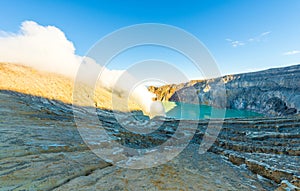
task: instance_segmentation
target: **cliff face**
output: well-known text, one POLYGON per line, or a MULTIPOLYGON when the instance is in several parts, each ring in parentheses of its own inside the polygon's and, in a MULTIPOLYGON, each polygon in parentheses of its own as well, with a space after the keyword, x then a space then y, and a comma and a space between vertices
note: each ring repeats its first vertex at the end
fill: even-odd
POLYGON ((277 116, 293 115, 299 113, 300 107, 300 65, 296 65, 282 68, 277 68, 256 72, 232 75, 228 75, 218 78, 199 81, 195 81, 183 84, 175 85, 169 85, 158 87, 149 87, 149 90, 157 94, 158 100, 171 101, 179 101, 189 103, 197 103, 210 105, 218 107, 224 107, 234 109, 244 109, 266 114, 266 115, 277 116), (219 91, 223 91, 219 88, 223 86, 224 94, 219 91))

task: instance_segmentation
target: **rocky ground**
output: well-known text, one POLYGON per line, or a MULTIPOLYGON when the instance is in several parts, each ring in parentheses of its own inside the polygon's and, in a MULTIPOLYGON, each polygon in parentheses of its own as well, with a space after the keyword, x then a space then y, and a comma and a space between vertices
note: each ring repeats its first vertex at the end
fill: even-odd
MULTIPOLYGON (((74 79, 61 75, 37 70, 33 68, 24 66, 18 64, 6 63, 0 63, 0 90, 9 90, 25 94, 46 98, 52 100, 58 100, 64 103, 69 104, 73 104, 74 79)), ((76 92, 77 99, 80 99, 80 104, 83 104, 82 106, 91 105, 90 103, 84 104, 90 101, 85 99, 88 97, 93 97, 93 106, 104 109, 111 109, 124 111, 131 110, 140 110, 140 107, 131 100, 127 100, 125 101, 117 96, 113 96, 114 105, 117 105, 119 107, 113 107, 112 101, 112 97, 111 92, 101 87, 97 83, 95 88, 87 86, 86 84, 78 83, 76 90, 80 90, 76 92), (89 92, 93 92, 95 95, 89 95, 89 92), (121 107, 125 103, 127 107, 121 107)))
MULTIPOLYGON (((206 120, 194 121, 180 121, 172 119, 156 118, 150 119, 138 111, 139 107, 129 100, 129 108, 132 112, 127 114, 120 111, 112 112, 111 95, 107 90, 99 88, 95 91, 94 106, 99 109, 91 108, 97 113, 97 120, 91 117, 88 109, 84 104, 74 108, 70 105, 72 101, 72 80, 63 76, 37 71, 31 68, 10 64, 0 63, 0 190, 155 190, 300 190, 300 136, 299 95, 300 84, 298 79, 299 65, 282 69, 267 70, 263 73, 257 73, 227 76, 222 78, 204 81, 194 81, 184 84, 166 86, 159 88, 151 87, 150 89, 157 94, 160 100, 169 100, 177 101, 178 95, 194 95, 187 92, 196 90, 196 97, 182 97, 187 102, 200 98, 203 103, 211 103, 212 87, 220 82, 224 82, 228 89, 226 93, 229 101, 227 107, 241 109, 246 109, 268 113, 272 117, 262 117, 247 119, 226 119, 212 147, 203 154, 199 154, 199 146, 205 138, 210 122, 206 120), (103 141, 102 135, 97 133, 100 126, 111 139, 128 148, 142 149, 150 156, 155 147, 165 143, 172 138, 178 143, 176 147, 172 145, 165 150, 161 150, 158 158, 154 158, 154 162, 158 163, 174 153, 179 147, 185 147, 183 151, 170 161, 151 168, 138 169, 123 168, 115 164, 126 164, 137 159, 135 155, 140 153, 134 153, 125 149, 115 148, 113 153, 119 157, 118 161, 104 160, 93 153, 91 149, 108 148, 110 141, 103 141), (124 125, 130 128, 145 129, 155 129, 148 134, 138 134, 125 129, 124 125), (191 134, 188 145, 181 144, 180 139, 191 134), (79 127, 75 120, 84 119, 83 128, 79 127), (79 129, 84 129, 87 135, 83 140, 82 133, 79 129), (179 128, 178 124, 182 125, 181 133, 177 133, 179 128), (88 147, 86 142, 93 143, 93 147, 88 147)), ((148 158, 136 164, 146 164, 153 162, 153 158, 148 158)), ((82 85, 81 92, 82 98, 86 97, 87 87, 82 85)), ((113 100, 123 105, 122 100, 113 100)), ((212 134, 208 134, 208 141, 212 134)))
POLYGON ((149 87, 149 90, 157 94, 158 100, 165 101, 172 101, 210 105, 220 107, 234 109, 243 109, 261 113, 271 116, 285 116, 299 114, 300 108, 300 65, 296 65, 282 68, 277 68, 251 73, 228 75, 219 78, 204 80, 196 80, 181 84, 166 85, 159 87, 149 87))
MULTIPOLYGON (((10 91, 1 91, 0 96, 1 113, 0 120, 0 190, 273 190, 277 188, 281 190, 288 187, 295 190, 299 187, 300 165, 300 159, 299 155, 300 147, 299 130, 300 118, 296 117, 284 118, 259 118, 250 120, 234 119, 226 120, 216 142, 210 150, 204 154, 199 154, 198 149, 207 125, 208 121, 200 121, 194 137, 184 151, 169 162, 156 167, 138 170, 122 168, 107 162, 96 156, 84 143, 75 125, 72 111, 70 106, 56 101, 45 102, 43 98, 30 96, 10 91)), ((137 143, 138 139, 132 139, 132 134, 125 134, 111 112, 102 110, 98 110, 99 119, 111 135, 121 137, 122 144, 133 147, 137 143), (112 130, 118 127, 118 131, 112 130)), ((169 138, 176 129, 168 128, 163 128, 145 138, 145 147, 150 147, 154 144, 159 144, 169 138)), ((160 122, 161 118, 153 119, 149 122, 149 118, 137 113, 142 121, 153 124, 160 122)), ((168 120, 161 127, 176 126, 177 120, 168 120)), ((194 122, 190 121, 183 121, 187 131, 194 122)), ((97 125, 90 121, 87 127, 92 128, 97 125)))

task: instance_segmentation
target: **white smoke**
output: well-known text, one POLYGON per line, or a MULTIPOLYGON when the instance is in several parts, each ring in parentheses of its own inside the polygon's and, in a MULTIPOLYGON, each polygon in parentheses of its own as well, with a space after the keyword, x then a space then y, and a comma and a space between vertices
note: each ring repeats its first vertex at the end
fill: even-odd
POLYGON ((81 61, 81 58, 75 54, 75 50, 74 46, 72 42, 68 41, 64 33, 59 29, 53 26, 41 26, 36 23, 32 21, 26 21, 22 23, 20 32, 17 34, 7 34, 0 37, 0 62, 18 63, 23 65, 32 67, 41 70, 52 72, 69 76, 74 76, 76 72, 81 61))
MULTIPOLYGON (((100 66, 93 60, 88 58, 84 58, 75 54, 75 48, 72 42, 68 40, 63 32, 55 26, 42 26, 32 21, 26 21, 22 23, 20 30, 17 34, 9 33, 4 31, 0 31, 0 62, 15 63, 35 68, 35 69, 60 74, 74 78, 75 77, 80 65, 83 60, 88 60, 83 67, 87 74, 94 71, 99 71, 100 66)), ((145 86, 139 86, 132 91, 127 82, 136 83, 134 78, 128 73, 125 74, 126 78, 131 79, 121 83, 117 80, 120 76, 124 75, 124 71, 116 70, 110 70, 106 68, 102 68, 102 74, 100 80, 100 84, 106 89, 124 96, 128 96, 130 92, 138 104, 142 107, 143 111, 152 115, 164 115, 163 104, 152 101, 154 94, 150 93, 145 86)))
POLYGON ((148 89, 143 85, 139 84, 139 83, 131 74, 126 71, 123 71, 118 73, 118 71, 109 71, 106 69, 104 69, 100 77, 100 81, 102 86, 111 89, 109 90, 126 99, 130 97, 132 97, 139 105, 145 113, 151 117, 158 116, 158 115, 163 116, 165 116, 165 112, 162 103, 157 101, 153 101, 153 100, 156 96, 156 95, 148 91, 148 89), (115 75, 113 76, 110 74, 114 73, 115 75), (106 83, 109 81, 111 83, 106 83), (113 84, 113 86, 110 85, 113 84))

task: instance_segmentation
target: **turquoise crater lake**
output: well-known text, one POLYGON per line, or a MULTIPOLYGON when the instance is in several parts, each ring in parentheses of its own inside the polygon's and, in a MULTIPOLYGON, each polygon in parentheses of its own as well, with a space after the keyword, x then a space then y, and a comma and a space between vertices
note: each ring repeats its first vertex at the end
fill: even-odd
POLYGON ((206 105, 200 105, 184 103, 176 102, 163 102, 164 107, 166 112, 166 116, 172 118, 178 119, 193 120, 203 119, 218 118, 244 118, 259 117, 263 116, 262 114, 245 110, 227 109, 221 109, 213 107, 206 105))

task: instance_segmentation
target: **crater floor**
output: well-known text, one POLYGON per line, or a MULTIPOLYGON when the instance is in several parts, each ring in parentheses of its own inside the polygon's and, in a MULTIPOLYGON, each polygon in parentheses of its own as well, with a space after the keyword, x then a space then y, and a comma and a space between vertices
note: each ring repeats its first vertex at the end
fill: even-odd
MULTIPOLYGON (((63 103, 26 95, 10 91, 0 91, 0 178, 0 190, 270 190, 287 188, 290 184, 299 187, 300 165, 300 117, 280 118, 229 119, 224 122, 223 127, 215 143, 206 154, 199 154, 198 149, 207 126, 207 121, 200 121, 197 125, 197 129, 195 135, 188 146, 176 157, 170 161, 157 167, 138 170, 122 168, 106 162, 94 154, 83 141, 76 127, 71 106, 63 103)), ((130 146, 139 145, 138 137, 132 139, 132 135, 120 127, 110 111, 98 110, 99 119, 110 135, 121 138, 121 143, 130 146)), ((163 128, 147 137, 143 143, 145 147, 164 142, 175 132, 177 120, 168 120, 161 126, 170 128, 163 128)), ((134 113, 139 119, 150 125, 160 122, 161 118, 150 120, 138 113, 134 113)), ((189 126, 196 122, 190 121, 182 121, 188 133, 189 126)), ((94 128, 95 124, 91 121, 86 128, 94 128)))

